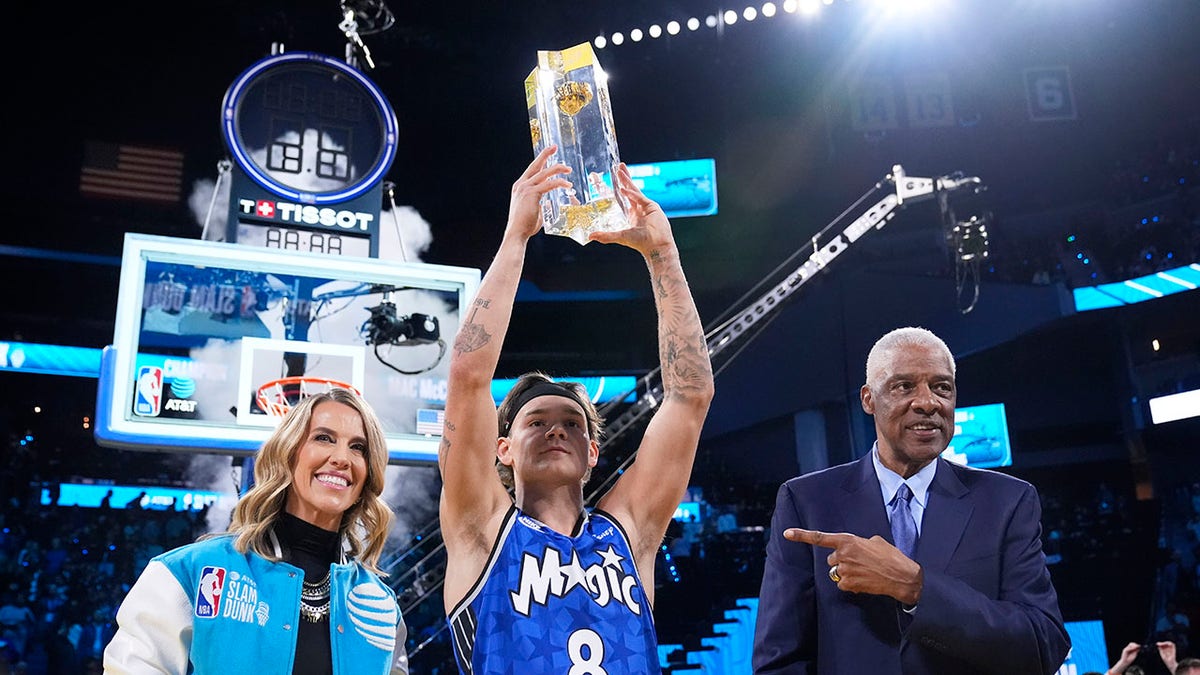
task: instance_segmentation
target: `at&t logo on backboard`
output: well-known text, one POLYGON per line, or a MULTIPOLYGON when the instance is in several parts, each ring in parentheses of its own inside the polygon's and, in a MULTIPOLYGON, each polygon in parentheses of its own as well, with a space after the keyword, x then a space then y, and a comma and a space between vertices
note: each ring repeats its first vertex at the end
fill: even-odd
POLYGON ((219 612, 226 574, 226 569, 212 566, 206 566, 202 568, 196 596, 195 616, 199 618, 215 618, 219 612))
POLYGON ((161 411, 163 379, 163 369, 156 366, 141 366, 138 370, 135 392, 134 413, 140 416, 158 416, 161 411))

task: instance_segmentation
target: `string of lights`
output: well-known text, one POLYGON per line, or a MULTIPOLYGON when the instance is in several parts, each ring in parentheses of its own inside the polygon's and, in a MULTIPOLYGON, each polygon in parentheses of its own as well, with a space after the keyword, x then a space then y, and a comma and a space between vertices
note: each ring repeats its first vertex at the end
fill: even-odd
MULTIPOLYGON (((812 18, 818 14, 823 6, 833 5, 838 0, 786 0, 782 3, 766 2, 760 5, 748 5, 740 11, 733 9, 718 10, 702 17, 692 16, 682 21, 673 19, 662 23, 653 23, 645 28, 637 27, 625 31, 601 32, 592 39, 592 44, 598 49, 623 46, 628 42, 637 43, 645 39, 655 39, 665 36, 675 36, 685 32, 697 32, 703 28, 720 31, 739 22, 752 22, 759 19, 770 19, 784 15, 795 15, 812 18)), ((911 4, 923 0, 905 0, 911 4)), ((868 2, 879 2, 882 0, 868 0, 868 2)), ((852 0, 840 0, 847 3, 852 0)))

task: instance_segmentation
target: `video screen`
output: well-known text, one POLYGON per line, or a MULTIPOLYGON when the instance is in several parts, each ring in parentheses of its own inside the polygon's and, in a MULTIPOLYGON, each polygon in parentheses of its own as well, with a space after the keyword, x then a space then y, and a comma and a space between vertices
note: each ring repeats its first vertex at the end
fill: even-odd
POLYGON ((1107 672, 1109 667, 1104 627, 1102 620, 1086 620, 1082 621, 1068 621, 1064 624, 1071 641, 1072 646, 1064 663, 1058 672, 1064 675, 1081 675, 1088 672, 1107 672))
POLYGON ((1007 421, 1003 403, 961 407, 955 409, 955 433, 948 447, 943 451, 942 456, 947 460, 977 468, 992 468, 1012 465, 1012 458, 1007 421))

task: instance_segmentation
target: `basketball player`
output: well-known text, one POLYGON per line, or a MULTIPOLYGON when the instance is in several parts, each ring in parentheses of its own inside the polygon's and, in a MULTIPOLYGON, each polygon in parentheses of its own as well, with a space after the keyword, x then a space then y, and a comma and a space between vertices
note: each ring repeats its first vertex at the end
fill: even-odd
POLYGON ((624 164, 615 172, 614 183, 630 202, 630 229, 590 235, 590 241, 620 244, 641 253, 648 267, 656 306, 664 398, 643 436, 635 462, 592 509, 585 508, 583 487, 598 458, 602 422, 582 386, 555 382, 541 372, 521 376, 497 411, 490 390, 510 318, 528 241, 541 228, 539 199, 554 188, 569 188, 564 164, 547 165, 553 146, 542 151, 513 185, 509 216, 502 241, 454 344, 439 465, 443 480, 439 515, 448 556, 444 595, 458 665, 463 673, 659 673, 656 638, 652 617, 654 561, 669 522, 686 489, 701 429, 713 394, 713 376, 704 335, 668 221, 660 207, 637 188, 624 164))

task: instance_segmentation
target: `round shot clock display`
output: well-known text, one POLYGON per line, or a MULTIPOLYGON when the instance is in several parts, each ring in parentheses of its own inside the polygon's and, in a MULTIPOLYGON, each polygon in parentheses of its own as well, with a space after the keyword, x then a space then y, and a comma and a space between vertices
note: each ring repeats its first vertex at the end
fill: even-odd
POLYGON ((394 111, 379 89, 358 70, 334 58, 307 52, 277 54, 259 61, 243 72, 227 90, 222 106, 222 131, 235 163, 250 180, 273 195, 298 204, 313 205, 336 204, 357 198, 380 184, 396 155, 397 125, 394 111))
POLYGON ((397 126, 395 114, 377 86, 356 69, 333 58, 305 51, 271 56, 251 65, 227 90, 222 107, 222 132, 232 155, 229 214, 224 240, 249 246, 337 256, 378 257, 382 179, 396 156, 397 126))

